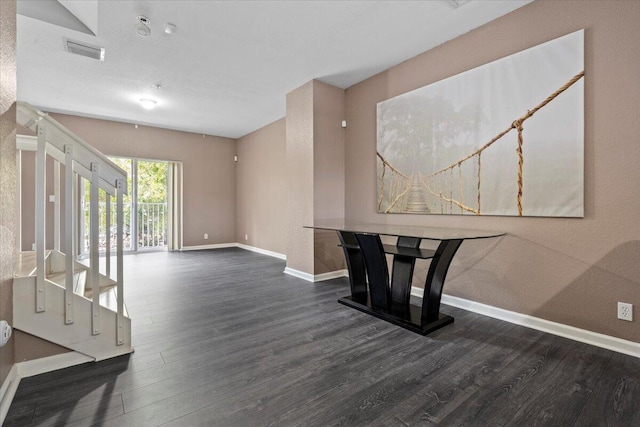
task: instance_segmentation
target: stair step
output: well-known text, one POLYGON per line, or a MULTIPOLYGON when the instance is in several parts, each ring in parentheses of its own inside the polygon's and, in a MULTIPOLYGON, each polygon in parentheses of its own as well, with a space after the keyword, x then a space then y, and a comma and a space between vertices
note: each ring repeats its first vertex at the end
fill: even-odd
MULTIPOLYGON (((74 280, 74 293, 85 297, 92 300, 92 290, 86 288, 89 265, 86 264, 89 260, 80 260, 75 262, 74 280)), ((117 311, 117 293, 116 284, 110 279, 101 276, 100 280, 101 284, 100 289, 100 305, 113 311, 117 311)), ((16 277, 26 277, 35 276, 36 262, 36 258, 35 251, 26 251, 18 253, 17 268, 17 273, 16 277)), ((65 289, 66 275, 64 271, 47 272, 46 279, 65 289)), ((48 250, 45 255, 49 261, 53 256, 56 260, 50 263, 51 265, 55 264, 60 268, 64 262, 64 254, 54 251, 48 250)), ((125 304, 124 309, 124 313, 128 318, 128 313, 125 304)))
MULTIPOLYGON (((114 286, 106 287, 109 289, 101 289, 100 298, 100 305, 109 309, 117 313, 117 289, 115 285, 114 286)), ((128 310, 127 312, 126 304, 123 304, 123 312, 124 316, 129 317, 128 310)))
MULTIPOLYGON (((104 284, 100 288, 100 305, 117 313, 117 285, 114 283, 104 284)), ((74 293, 81 295, 90 300, 93 298, 93 294, 92 289, 86 289, 87 274, 87 270, 79 270, 74 273, 74 293)), ((47 275, 47 279, 65 288, 65 272, 54 272, 47 275)), ((125 304, 124 307, 124 315, 128 317, 128 313, 125 304)))
MULTIPOLYGON (((117 286, 115 284, 100 287, 100 305, 117 313, 117 286)), ((74 294, 81 295, 90 300, 93 298, 93 294, 91 290, 84 290, 84 283, 86 279, 86 270, 82 270, 74 273, 74 294)), ((48 275, 46 279, 64 288, 66 276, 64 272, 55 272, 48 275)), ((128 317, 128 312, 125 305, 123 305, 123 314, 128 317)))
MULTIPOLYGON (((78 271, 75 271, 73 277, 73 285, 74 293, 81 295, 84 293, 86 278, 87 273, 86 270, 82 270, 78 271)), ((52 272, 47 274, 46 278, 50 281, 59 285, 59 286, 66 287, 66 274, 63 270, 63 272, 52 272)))
POLYGON ((26 277, 31 276, 35 274, 36 264, 36 258, 35 251, 26 251, 19 253, 16 265, 16 277, 26 277))

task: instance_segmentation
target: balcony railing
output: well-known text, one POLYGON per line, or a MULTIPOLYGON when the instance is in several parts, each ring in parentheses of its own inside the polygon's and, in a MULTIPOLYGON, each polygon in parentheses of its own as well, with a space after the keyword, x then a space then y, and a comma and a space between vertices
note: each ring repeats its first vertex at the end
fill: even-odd
MULTIPOLYGON (((133 236, 133 241, 131 233, 132 227, 131 208, 130 204, 125 205, 123 211, 124 216, 123 245, 125 251, 156 249, 161 249, 167 247, 167 225, 168 221, 167 210, 167 203, 143 203, 137 202, 137 213, 134 226, 136 231, 133 236)), ((108 244, 112 252, 116 247, 117 236, 115 227, 111 227, 108 233, 106 227, 106 203, 101 201, 99 205, 100 217, 100 229, 99 236, 100 246, 100 252, 106 252, 108 244)), ((88 231, 85 227, 84 240, 84 247, 87 254, 89 249, 89 236, 88 231)), ((84 210, 85 218, 89 218, 89 213, 88 204, 85 204, 84 210)), ((111 216, 115 216, 115 206, 110 205, 111 216)))

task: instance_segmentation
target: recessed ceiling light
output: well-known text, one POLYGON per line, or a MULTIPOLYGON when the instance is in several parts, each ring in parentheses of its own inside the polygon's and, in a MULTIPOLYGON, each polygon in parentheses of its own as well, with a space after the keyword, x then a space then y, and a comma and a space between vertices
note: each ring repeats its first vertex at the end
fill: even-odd
POLYGON ((168 34, 172 34, 176 31, 176 27, 175 25, 171 23, 167 23, 165 28, 164 32, 168 34))
POLYGON ((157 103, 156 101, 148 98, 143 98, 139 100, 142 105, 145 109, 150 109, 148 110, 155 108, 155 107, 157 103))

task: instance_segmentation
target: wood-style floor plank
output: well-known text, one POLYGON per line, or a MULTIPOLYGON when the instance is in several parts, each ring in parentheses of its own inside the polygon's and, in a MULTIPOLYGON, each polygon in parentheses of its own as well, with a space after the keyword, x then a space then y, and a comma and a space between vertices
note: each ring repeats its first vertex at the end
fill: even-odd
POLYGON ((284 274, 284 261, 235 248, 195 252, 138 254, 125 256, 126 301, 133 323, 134 354, 98 363, 82 365, 22 380, 4 425, 9 426, 217 426, 312 426, 535 425, 564 426, 603 425, 640 426, 640 360, 447 306, 441 311, 455 317, 455 323, 423 337, 337 303, 337 299, 349 292, 347 278, 312 284, 284 274))
POLYGON ((578 419, 576 425, 593 425, 596 420, 598 425, 609 426, 640 426, 640 359, 617 353, 613 353, 599 380, 595 386, 578 419))

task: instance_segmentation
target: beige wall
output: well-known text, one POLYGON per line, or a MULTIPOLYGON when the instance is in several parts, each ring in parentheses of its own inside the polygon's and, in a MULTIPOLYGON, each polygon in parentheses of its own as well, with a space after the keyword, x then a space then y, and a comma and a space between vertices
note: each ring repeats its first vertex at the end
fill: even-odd
POLYGON ((287 237, 287 267, 302 272, 316 275, 343 269, 344 262, 335 233, 315 232, 302 226, 313 224, 314 219, 344 217, 344 132, 340 125, 344 117, 344 91, 340 89, 318 81, 310 81, 287 95, 286 135, 288 204, 287 237))
POLYGON ((15 350, 15 362, 17 363, 41 358, 69 352, 72 351, 67 348, 18 330, 14 330, 15 350))
POLYGON ((287 209, 285 213, 287 217, 287 268, 312 274, 314 269, 313 231, 301 227, 313 223, 313 80, 286 95, 286 158, 287 180, 287 209))
POLYGON ((236 164, 233 158, 236 153, 235 139, 218 137, 144 126, 136 127, 130 124, 58 114, 50 115, 106 155, 160 160, 179 161, 183 162, 183 240, 184 246, 193 246, 236 242, 235 230, 236 204, 236 164), (204 233, 208 233, 208 239, 204 240, 204 233))
MULTIPOLYGON (((1 0, 0 5, 0 319, 7 320, 11 325, 13 316, 12 288, 15 269, 16 241, 17 192, 16 185, 17 180, 15 143, 16 131, 16 6, 15 0, 1 0)), ((4 347, 0 348, 0 385, 4 382, 13 365, 14 359, 14 340, 12 339, 4 347)))
POLYGON ((237 140, 237 150, 238 158, 237 169, 236 242, 282 254, 286 254, 287 236, 286 198, 287 179, 286 156, 286 122, 283 118, 237 140))
MULTIPOLYGON (((318 81, 313 81, 313 204, 313 210, 314 220, 320 219, 341 218, 345 215, 345 173, 344 140, 345 132, 340 123, 345 119, 344 100, 344 90, 318 81)), ((314 275, 340 270, 345 268, 343 251, 338 246, 338 241, 336 232, 314 231, 314 275)))
MULTIPOLYGON (((13 324, 13 275, 15 271, 15 266, 17 223, 17 192, 16 185, 17 179, 16 162, 16 0, 1 0, 0 5, 0 318, 13 324)), ((0 348, 0 385, 4 382, 13 366, 14 356, 14 341, 12 338, 4 347, 0 348)))
MULTIPOLYGON (((346 93, 347 128, 346 147, 346 217, 373 222, 503 230, 509 235, 496 239, 464 242, 454 262, 445 285, 445 293, 514 311, 638 342, 638 321, 628 322, 615 319, 617 301, 634 303, 634 319, 640 319, 640 233, 638 185, 640 181, 640 85, 638 81, 640 74, 640 1, 548 1, 538 0, 488 24, 390 69, 348 89, 346 93), (376 213, 376 103, 389 98, 572 32, 585 28, 585 219, 446 216, 385 215, 376 213)), ((425 266, 421 266, 413 284, 423 283, 425 266)))

